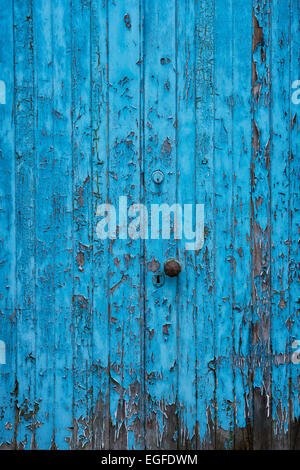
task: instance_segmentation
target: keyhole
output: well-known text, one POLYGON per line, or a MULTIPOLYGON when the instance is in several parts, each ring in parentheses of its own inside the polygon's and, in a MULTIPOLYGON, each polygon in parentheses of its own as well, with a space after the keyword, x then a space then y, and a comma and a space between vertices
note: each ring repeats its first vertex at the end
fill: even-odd
POLYGON ((158 271, 157 272, 153 274, 152 279, 153 285, 156 287, 160 287, 164 284, 165 280, 164 272, 158 271))

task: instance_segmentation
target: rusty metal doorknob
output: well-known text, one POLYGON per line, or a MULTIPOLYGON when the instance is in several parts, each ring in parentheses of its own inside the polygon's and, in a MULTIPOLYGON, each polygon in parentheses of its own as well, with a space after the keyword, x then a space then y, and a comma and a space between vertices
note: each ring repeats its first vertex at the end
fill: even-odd
POLYGON ((179 261, 175 259, 168 259, 164 264, 164 271, 167 276, 172 277, 178 276, 178 275, 181 271, 181 265, 179 261))

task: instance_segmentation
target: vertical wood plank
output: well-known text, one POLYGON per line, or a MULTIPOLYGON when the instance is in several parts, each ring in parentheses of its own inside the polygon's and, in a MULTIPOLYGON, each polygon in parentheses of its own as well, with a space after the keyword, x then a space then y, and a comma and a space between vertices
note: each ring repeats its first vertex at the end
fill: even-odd
POLYGON ((1 91, 1 100, 0 107, 2 128, 1 137, 1 149, 0 156, 1 170, 0 181, 1 187, 0 198, 1 210, 0 214, 1 220, 1 230, 0 234, 1 246, 1 256, 0 269, 1 289, 0 293, 1 311, 9 313, 14 309, 15 289, 15 281, 14 276, 15 270, 14 251, 15 247, 14 232, 14 162, 13 154, 14 148, 14 120, 13 104, 14 92, 14 77, 13 52, 14 48, 13 39, 13 17, 12 2, 3 7, 3 14, 1 20, 2 32, 0 46, 0 69, 1 91))
POLYGON ((14 0, 15 55, 15 130, 16 186, 16 212, 17 216, 16 223, 16 258, 17 268, 16 272, 17 292, 17 365, 16 389, 17 399, 16 412, 15 439, 18 443, 19 448, 27 449, 36 447, 35 437, 36 423, 35 419, 37 408, 35 401, 36 338, 35 282, 35 183, 36 179, 35 170, 34 75, 34 64, 33 57, 34 43, 32 1, 25 2, 14 0))
POLYGON ((92 118, 92 151, 93 231, 93 267, 92 271, 93 285, 93 347, 92 351, 93 357, 92 369, 93 375, 93 449, 106 449, 110 448, 109 439, 110 415, 109 417, 109 302, 108 297, 109 273, 108 269, 109 257, 109 240, 100 240, 95 232, 98 220, 97 211, 99 206, 108 202, 108 128, 109 124, 108 77, 108 46, 107 1, 100 2, 92 0, 91 9, 91 42, 92 118))
MULTIPOLYGON (((289 182, 290 186, 289 220, 290 242, 289 265, 289 291, 290 313, 291 328, 290 343, 292 359, 290 363, 289 411, 289 422, 290 432, 289 441, 290 449, 300 450, 300 405, 299 401, 300 389, 300 372, 299 353, 296 358, 296 352, 299 351, 300 331, 299 298, 299 233, 300 229, 299 202, 299 180, 300 176, 299 163, 296 156, 300 154, 300 142, 299 135, 300 123, 299 118, 300 108, 300 104, 292 101, 290 111, 290 143, 291 147, 290 154, 290 166, 289 170, 290 178, 289 182)), ((291 0, 291 38, 290 61, 290 83, 300 79, 300 65, 299 61, 300 39, 300 26, 299 22, 300 14, 300 5, 298 0, 291 0)), ((296 91, 293 87, 289 94, 291 95, 296 91)))
MULTIPOLYGON (((143 317, 143 305, 140 288, 140 257, 141 249, 140 232, 134 239, 118 237, 110 242, 109 283, 110 301, 110 411, 112 430, 110 437, 110 445, 111 449, 140 448, 142 444, 141 391, 141 344, 140 323, 143 317)), ((138 3, 134 0, 127 0, 121 3, 109 2, 108 11, 109 35, 109 108, 110 115, 109 132, 109 201, 118 212, 121 196, 127 196, 129 206, 140 202, 139 115, 139 100, 140 80, 139 61, 140 57, 139 42, 139 28, 140 23, 138 3)), ((121 221, 118 216, 118 225, 119 235, 122 231, 121 221)), ((130 215, 135 217, 138 213, 130 215)))
MULTIPOLYGON (((177 121, 175 95, 176 80, 175 39, 175 3, 169 0, 162 2, 156 0, 145 3, 145 124, 145 203, 148 208, 153 204, 168 204, 172 206, 176 201, 176 185, 177 177, 175 143, 177 121), (155 169, 163 171, 165 176, 164 182, 158 187, 152 180, 152 173, 155 169)), ((145 293, 146 317, 145 346, 146 350, 145 383, 147 397, 146 414, 146 448, 172 449, 177 448, 177 372, 177 345, 178 325, 177 318, 178 308, 176 296, 177 288, 177 278, 166 278, 163 286, 157 289, 152 283, 152 277, 158 270, 163 271, 163 265, 166 260, 176 256, 176 244, 173 240, 159 239, 146 241, 146 289, 145 293)))
POLYGON ((253 417, 254 421, 253 440, 254 449, 266 449, 271 448, 271 418, 272 414, 271 379, 271 369, 270 365, 271 353, 270 332, 271 328, 270 305, 271 282, 270 257, 271 243, 270 212, 271 196, 270 169, 271 121, 270 116, 271 88, 270 77, 271 58, 270 45, 270 15, 271 3, 267 1, 255 0, 253 4, 252 76, 253 111, 252 134, 251 202, 252 208, 252 299, 253 305, 252 332, 253 404, 253 417))
POLYGON ((15 334, 16 330, 15 319, 15 292, 16 288, 15 275, 15 216, 15 169, 14 136, 14 53, 13 20, 13 2, 0 2, 2 12, 0 22, 1 37, 0 42, 0 75, 1 85, 4 89, 0 106, 0 119, 2 126, 0 141, 0 264, 0 341, 4 343, 5 351, 5 358, 1 358, 0 371, 0 378, 1 382, 0 393, 0 448, 12 448, 13 443, 15 418, 14 414, 15 400, 14 392, 16 368, 15 370, 16 349, 15 334))
POLYGON ((234 328, 233 361, 235 414, 234 449, 252 449, 252 430, 253 422, 252 409, 251 364, 250 358, 251 350, 251 248, 250 237, 251 233, 250 220, 250 199, 251 187, 250 178, 251 156, 251 52, 252 18, 252 0, 246 0, 233 9, 233 127, 232 131, 233 135, 233 210, 232 233, 233 240, 232 269, 233 278, 232 287, 232 301, 234 328))
MULTIPOLYGON (((177 120, 176 153, 177 165, 177 196, 176 200, 184 212, 184 204, 195 204, 195 186, 196 182, 195 167, 195 55, 194 27, 190 27, 195 24, 195 2, 187 0, 176 2, 176 60, 177 82, 176 92, 177 120)), ((196 364, 196 310, 195 303, 196 289, 195 276, 197 275, 195 263, 195 251, 187 251, 186 246, 187 241, 184 236, 178 243, 177 249, 183 270, 183 276, 179 274, 178 283, 178 377, 178 417, 179 449, 197 448, 197 429, 196 424, 197 416, 196 389, 197 385, 196 364)))
POLYGON ((233 132, 233 85, 232 81, 233 51, 233 25, 232 21, 233 1, 227 1, 225 9, 223 1, 216 1, 215 8, 215 71, 214 80, 216 89, 215 108, 216 112, 215 120, 215 212, 215 300, 216 316, 215 320, 216 338, 215 350, 216 358, 216 374, 217 378, 216 395, 217 413, 216 417, 217 437, 216 447, 229 449, 233 448, 234 414, 234 382, 232 358, 233 342, 232 337, 234 330, 234 318, 232 308, 232 288, 233 266, 232 233, 233 215, 232 210, 233 172, 233 144, 232 140, 233 132))
POLYGON ((54 374, 53 350, 54 346, 54 318, 53 251, 54 234, 53 229, 54 216, 52 208, 53 188, 53 113, 53 59, 52 36, 52 9, 51 0, 33 1, 33 21, 36 26, 34 30, 35 108, 35 141, 36 159, 35 180, 36 190, 35 194, 36 238, 35 244, 36 260, 36 275, 35 279, 36 293, 36 397, 37 415, 36 444, 38 449, 49 449, 53 435, 54 374))
POLYGON ((270 170, 271 190, 271 274, 272 316, 271 333, 272 355, 272 406, 273 433, 272 449, 289 449, 288 436, 289 372, 290 349, 288 271, 289 243, 289 216, 288 212, 289 196, 289 178, 290 100, 289 92, 290 82, 289 50, 290 46, 290 15, 289 2, 281 2, 277 0, 272 3, 272 14, 271 18, 272 30, 271 47, 272 61, 271 65, 272 95, 272 138, 270 170))
MULTIPOLYGON (((139 140, 140 170, 140 200, 142 204, 145 204, 145 46, 144 42, 145 20, 145 0, 139 0, 139 16, 140 20, 139 35, 139 62, 140 68, 139 75, 140 79, 139 110, 139 121, 140 125, 139 140)), ((142 364, 141 369, 141 406, 142 428, 142 449, 146 449, 146 418, 147 414, 146 409, 147 398, 146 391, 146 309, 145 305, 146 277, 146 265, 145 261, 146 253, 145 239, 141 244, 141 265, 140 269, 141 277, 141 288, 140 293, 142 316, 140 325, 141 329, 141 360, 142 364)))
POLYGON ((52 447, 62 450, 68 449, 70 445, 72 422, 72 398, 73 390, 72 367, 72 312, 71 307, 73 283, 73 258, 72 249, 73 245, 72 200, 72 148, 71 91, 71 15, 70 2, 63 3, 58 0, 52 0, 53 54, 53 117, 54 123, 53 150, 54 154, 53 167, 53 196, 52 205, 55 235, 54 244, 54 280, 55 346, 54 353, 55 375, 54 404, 54 433, 52 447))
POLYGON ((197 415, 198 431, 197 448, 215 448, 215 402, 216 370, 214 332, 215 310, 215 225, 214 206, 215 202, 214 185, 214 51, 214 9, 215 1, 202 0, 196 2, 195 42, 196 56, 195 89, 196 125, 196 154, 195 163, 196 195, 195 199, 196 203, 205 203, 205 209, 204 221, 205 229, 204 244, 200 252, 196 254, 197 271, 196 276, 196 299, 195 297, 197 340, 197 415))
POLYGON ((72 38, 72 141, 73 163, 73 286, 72 304, 73 318, 72 326, 74 330, 73 345, 73 375, 74 379, 73 402, 73 426, 72 447, 76 449, 84 448, 89 449, 92 445, 91 421, 92 399, 92 376, 91 372, 92 354, 92 280, 91 276, 92 256, 92 201, 90 196, 92 192, 91 173, 91 93, 90 28, 91 8, 89 0, 72 0, 71 6, 72 38))

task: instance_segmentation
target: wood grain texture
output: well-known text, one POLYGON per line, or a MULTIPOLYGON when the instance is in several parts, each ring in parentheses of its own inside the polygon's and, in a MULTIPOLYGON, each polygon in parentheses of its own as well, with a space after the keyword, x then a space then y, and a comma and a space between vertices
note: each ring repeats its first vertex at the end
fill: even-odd
POLYGON ((249 449, 253 446, 251 429, 253 425, 253 400, 251 386, 251 285, 251 211, 251 182, 249 176, 249 169, 251 165, 251 130, 251 60, 251 43, 242 38, 251 36, 252 28, 252 20, 247 2, 243 2, 239 9, 233 8, 233 46, 232 74, 233 86, 232 112, 233 124, 232 149, 233 153, 232 171, 233 175, 232 200, 233 211, 232 226, 232 302, 234 337, 233 343, 234 379, 234 449, 249 449))
POLYGON ((0 155, 0 282, 1 286, 0 295, 0 339, 6 346, 6 364, 1 364, 0 411, 0 420, 1 448, 14 441, 15 429, 15 417, 16 393, 10 393, 15 390, 16 368, 16 309, 15 305, 16 295, 16 264, 15 195, 15 161, 13 157, 15 150, 14 108, 15 104, 14 95, 14 45, 13 22, 13 5, 10 3, 1 16, 0 23, 3 34, 0 40, 0 78, 5 84, 5 105, 0 105, 1 136, 0 155))
POLYGON ((72 98, 72 190, 73 198, 72 202, 73 218, 72 248, 73 260, 72 311, 72 328, 73 362, 72 366, 73 380, 73 397, 72 416, 73 420, 71 445, 76 448, 90 448, 91 436, 92 381, 91 365, 92 361, 92 249, 92 213, 91 144, 92 140, 91 121, 91 101, 90 20, 91 16, 90 3, 73 0, 71 4, 71 12, 72 98))
MULTIPOLYGON (((290 109, 290 143, 289 156, 290 160, 289 167, 289 233, 290 237, 289 264, 289 310, 291 322, 291 334, 290 339, 292 347, 294 342, 298 340, 300 328, 299 303, 299 225, 299 165, 296 158, 297 152, 299 156, 299 133, 300 129, 299 118, 299 111, 296 105, 292 101, 290 109)), ((300 410, 299 395, 300 382, 299 384, 300 365, 290 362, 289 383, 289 447, 292 449, 299 449, 300 444, 299 417, 300 410)), ((300 6, 298 1, 292 0, 290 14, 291 41, 290 52, 290 77, 291 81, 297 80, 297 78, 300 74, 299 53, 300 39, 300 26, 299 22, 300 6)), ((291 355, 297 350, 292 348, 291 355)))
POLYGON ((271 288, 272 314, 271 339, 273 359, 272 364, 272 410, 274 438, 272 444, 272 448, 285 448, 289 446, 288 420, 289 386, 290 337, 288 289, 289 227, 289 217, 288 213, 289 195, 290 130, 290 99, 288 91, 290 86, 290 55, 289 46, 291 39, 290 16, 286 13, 286 7, 280 2, 274 1, 272 8, 272 40, 271 44, 272 62, 272 113, 273 117, 272 126, 273 130, 272 139, 272 158, 270 166, 271 194, 271 225, 272 229, 271 236, 272 241, 271 250, 271 288))
MULTIPOLYGON (((145 203, 148 208, 150 204, 172 204, 176 202, 176 179, 177 171, 176 148, 176 45, 175 38, 176 6, 175 2, 168 0, 163 4, 158 0, 151 2, 145 2, 144 47, 144 97, 145 103, 144 116, 145 162, 144 166, 145 176, 145 203), (152 180, 152 172, 159 169, 165 173, 164 182, 158 188, 152 180), (161 28, 155 27, 158 20, 161 28), (167 35, 169 41, 164 41, 167 35)), ((177 449, 178 414, 177 391, 178 378, 177 349, 178 334, 177 285, 177 278, 166 279, 163 290, 155 288, 152 283, 152 276, 157 269, 163 270, 163 262, 168 258, 176 257, 176 240, 149 240, 145 244, 145 261, 147 268, 145 278, 145 367, 146 419, 146 447, 153 448, 177 449), (163 252, 165 260, 160 256, 163 252)))
POLYGON ((233 2, 229 0, 225 10, 220 2, 216 2, 215 13, 215 69, 214 73, 215 99, 215 125, 214 140, 215 150, 214 154, 215 164, 214 179, 215 201, 214 207, 215 227, 215 314, 214 325, 215 329, 216 383, 215 397, 216 401, 216 428, 217 432, 216 443, 217 448, 233 448, 234 414, 234 380, 232 359, 233 337, 234 332, 232 275, 233 253, 232 227, 233 223, 233 202, 232 198, 233 188, 233 173, 232 169, 233 155, 232 141, 233 129, 233 82, 232 78, 233 38, 232 32, 233 18, 233 2))
POLYGON ((0 0, 0 79, 5 83, 6 99, 0 106, 0 339, 6 346, 6 364, 0 364, 0 449, 300 449, 299 365, 296 350, 300 349, 299 292, 299 105, 292 98, 294 81, 299 80, 300 0, 138 0, 9 0, 0 0), (205 204, 204 243, 199 251, 187 250, 185 239, 175 239, 173 215, 170 239, 151 239, 151 204, 205 204), (137 230, 135 239, 125 238, 118 212, 121 195, 127 197, 127 206, 137 204, 128 218, 129 224, 145 204, 149 212, 148 236, 145 240, 137 230), (117 210, 116 238, 99 239, 96 231, 100 204, 112 204, 117 210), (183 271, 175 278, 166 277, 161 288, 152 283, 168 258, 179 258, 183 271), (158 169, 164 173, 163 183, 155 184, 151 174, 158 169))
MULTIPOLYGON (((176 5, 177 10, 176 19, 176 54, 177 58, 176 67, 177 71, 176 86, 177 131, 176 136, 177 187, 176 202, 182 205, 187 204, 192 204, 196 202, 196 174, 195 170, 196 156, 195 138, 196 134, 195 93, 195 84, 193 80, 196 50, 194 36, 196 31, 187 25, 194 25, 196 3, 192 1, 182 2, 178 1, 176 5), (185 158, 188 153, 190 158, 185 158)), ((177 255, 183 264, 183 268, 187 275, 183 277, 179 277, 177 289, 178 343, 178 377, 177 392, 179 409, 178 410, 178 445, 179 449, 195 448, 197 444, 198 427, 197 422, 197 347, 196 298, 196 282, 197 276, 195 251, 186 251, 185 240, 177 240, 177 255)))
POLYGON ((196 256, 195 262, 197 267, 195 302, 196 320, 196 344, 197 364, 196 373, 197 395, 197 425, 198 429, 197 448, 214 448, 216 440, 216 382, 215 333, 214 329, 215 319, 215 222, 214 209, 215 205, 214 172, 215 165, 214 144, 215 89, 214 80, 214 52, 215 48, 214 33, 214 2, 204 1, 196 3, 195 18, 195 76, 194 80, 195 94, 195 115, 196 121, 195 128, 195 165, 196 193, 195 198, 197 203, 205 203, 205 233, 203 249, 196 256))
POLYGON ((15 205, 16 221, 16 332, 16 357, 17 367, 15 388, 16 398, 16 408, 15 445, 22 449, 36 448, 36 414, 37 410, 36 393, 36 260, 36 146, 36 124, 35 113, 36 107, 35 90, 34 47, 34 31, 33 2, 14 1, 14 42, 15 86, 15 154, 16 176, 16 201, 15 205))
POLYGON ((108 202, 108 154, 109 136, 108 65, 108 33, 107 10, 106 2, 100 2, 93 0, 91 7, 91 56, 92 100, 91 104, 92 114, 92 164, 91 173, 93 188, 92 198, 93 204, 93 241, 92 254, 93 258, 92 269, 92 291, 93 305, 92 348, 93 360, 92 364, 93 384, 92 437, 92 447, 97 449, 110 448, 109 435, 109 373, 110 347, 109 330, 110 326, 109 307, 109 272, 107 268, 109 261, 109 240, 99 240, 95 233, 97 217, 97 210, 100 204, 108 202))
POLYGON ((36 419, 35 439, 37 448, 46 448, 49 437, 53 435, 54 385, 54 327, 55 323, 54 304, 54 260, 53 256, 55 232, 53 223, 55 218, 53 211, 53 177, 52 173, 54 165, 53 118, 52 108, 54 88, 53 73, 52 12, 51 3, 43 1, 33 3, 34 41, 34 57, 35 135, 36 166, 35 171, 35 215, 37 222, 35 228, 35 260, 36 264, 35 283, 36 294, 35 303, 37 313, 35 323, 36 337, 35 406, 37 410, 36 419), (40 427, 39 423, 44 423, 40 427))
MULTIPOLYGON (((109 278, 110 364, 110 416, 111 424, 110 445, 111 449, 134 448, 139 449, 143 444, 142 421, 141 381, 142 368, 141 355, 141 323, 143 319, 140 264, 141 241, 139 237, 135 239, 121 239, 109 240, 109 278)), ((128 199, 128 206, 140 203, 140 170, 141 161, 139 153, 139 115, 140 99, 139 95, 140 83, 139 61, 140 57, 139 42, 140 11, 135 0, 127 0, 119 4, 112 1, 108 2, 108 6, 109 90, 109 156, 108 179, 109 203, 119 209, 119 197, 126 195, 128 199)), ((120 219, 117 226, 122 231, 120 219)))
POLYGON ((53 24, 52 28, 53 58, 53 105, 52 112, 54 121, 53 144, 54 159, 53 178, 53 197, 52 201, 54 230, 57 235, 54 239, 54 301, 55 317, 54 348, 53 352, 55 364, 54 419, 53 440, 51 444, 53 448, 64 449, 68 448, 71 437, 72 425, 73 384, 72 369, 73 352, 72 345, 72 313, 73 257, 72 253, 73 239, 72 171, 72 88, 72 77, 70 71, 72 61, 71 50, 71 13, 70 4, 62 5, 59 0, 54 0, 52 6, 53 24))
POLYGON ((253 306, 252 327, 252 356, 253 378, 253 411, 254 415, 253 432, 253 443, 254 449, 271 448, 272 442, 272 423, 271 419, 272 409, 271 354, 271 194, 270 171, 270 155, 272 132, 271 105, 271 2, 254 1, 253 12, 252 67, 253 118, 252 125, 252 154, 251 169, 252 185, 251 189, 252 223, 252 299, 253 306))

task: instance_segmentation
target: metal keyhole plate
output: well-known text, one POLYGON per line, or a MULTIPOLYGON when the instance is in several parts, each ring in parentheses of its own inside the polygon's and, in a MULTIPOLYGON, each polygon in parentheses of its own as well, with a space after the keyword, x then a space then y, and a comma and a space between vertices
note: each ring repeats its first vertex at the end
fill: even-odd
POLYGON ((165 281, 165 276, 163 272, 159 271, 158 271, 153 274, 152 279, 153 285, 158 288, 159 287, 163 286, 165 281))
POLYGON ((155 184, 161 184, 163 182, 164 178, 164 173, 160 170, 155 170, 152 174, 152 179, 155 184))

